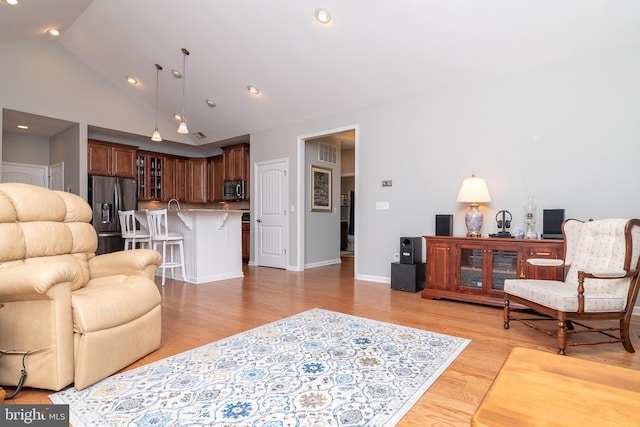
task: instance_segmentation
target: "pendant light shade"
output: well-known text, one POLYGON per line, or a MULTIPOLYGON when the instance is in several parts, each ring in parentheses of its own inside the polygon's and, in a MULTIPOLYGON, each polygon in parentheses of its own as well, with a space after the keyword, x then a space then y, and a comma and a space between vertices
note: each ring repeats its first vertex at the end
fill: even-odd
POLYGON ((186 122, 185 113, 185 96, 186 74, 186 58, 190 53, 186 48, 182 48, 181 50, 183 54, 183 62, 182 85, 183 83, 182 92, 182 102, 183 106, 181 120, 178 127, 177 132, 181 134, 187 134, 189 133, 186 122))
POLYGON ((159 64, 155 64, 156 70, 156 100, 155 123, 155 129, 150 140, 156 142, 161 142, 162 138, 159 132, 158 127, 158 98, 159 76, 159 71, 163 69, 159 64))
POLYGON ((183 120, 179 123, 179 126, 177 130, 178 133, 183 134, 188 134, 189 132, 186 123, 183 118, 183 120))

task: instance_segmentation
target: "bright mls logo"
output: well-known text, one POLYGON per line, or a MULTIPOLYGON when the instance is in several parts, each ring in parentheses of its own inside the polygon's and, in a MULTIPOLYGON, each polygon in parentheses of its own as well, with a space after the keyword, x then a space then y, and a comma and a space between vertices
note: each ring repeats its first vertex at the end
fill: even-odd
POLYGON ((69 427, 69 405, 0 405, 0 425, 5 426, 35 426, 58 427, 69 427))

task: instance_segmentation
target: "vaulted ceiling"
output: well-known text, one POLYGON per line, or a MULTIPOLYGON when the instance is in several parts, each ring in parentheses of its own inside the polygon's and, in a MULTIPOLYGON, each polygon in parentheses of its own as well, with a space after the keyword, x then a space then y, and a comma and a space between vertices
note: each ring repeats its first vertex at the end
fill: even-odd
MULTIPOLYGON (((56 41, 114 84, 155 109, 156 62, 161 65, 159 111, 166 117, 182 111, 182 81, 171 76, 171 69, 181 71, 186 60, 185 113, 190 133, 189 142, 197 146, 310 118, 368 106, 462 82, 494 78, 553 62, 570 60, 601 51, 640 46, 640 0, 374 0, 185 0, 23 0, 15 7, 0 1, 0 43, 29 39, 45 41, 47 28, 58 27, 63 32, 56 41), (317 22, 313 13, 322 6, 333 15, 328 25, 317 22), (139 85, 126 84, 125 75, 137 78, 139 85), (246 86, 255 85, 261 93, 251 96, 246 86), (214 100, 216 107, 206 106, 205 99, 214 100), (191 54, 185 59, 180 49, 186 48, 191 54), (198 131, 205 135, 202 140, 193 135, 198 131)), ((165 132, 162 136, 170 141, 173 137, 165 132)))

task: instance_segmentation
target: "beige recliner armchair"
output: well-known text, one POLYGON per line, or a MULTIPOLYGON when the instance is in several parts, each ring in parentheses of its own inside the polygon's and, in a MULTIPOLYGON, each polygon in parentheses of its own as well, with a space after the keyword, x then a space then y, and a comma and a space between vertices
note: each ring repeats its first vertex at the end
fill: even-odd
POLYGON ((0 385, 17 385, 24 365, 27 374, 24 386, 54 390, 59 390, 72 383, 78 389, 82 389, 116 372, 158 348, 161 340, 161 316, 160 295, 153 279, 162 258, 158 252, 146 248, 95 256, 97 236, 91 223, 92 212, 88 202, 73 194, 25 184, 0 183, 0 301, 4 306, 0 311, 0 351, 4 353, 0 359, 0 385))

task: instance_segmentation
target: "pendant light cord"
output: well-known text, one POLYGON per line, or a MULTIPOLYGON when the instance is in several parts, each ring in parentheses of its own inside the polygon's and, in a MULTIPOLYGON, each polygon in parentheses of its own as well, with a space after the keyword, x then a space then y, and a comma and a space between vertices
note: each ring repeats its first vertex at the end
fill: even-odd
POLYGON ((159 71, 163 69, 159 64, 155 64, 156 68, 156 118, 155 122, 156 131, 158 128, 158 111, 159 83, 159 71))
POLYGON ((185 48, 182 48, 183 58, 183 87, 182 94, 183 100, 182 121, 186 122, 185 117, 185 97, 186 75, 186 56, 189 55, 189 51, 185 48))

